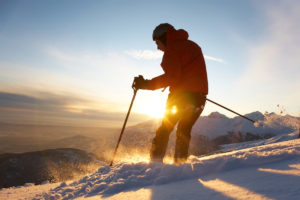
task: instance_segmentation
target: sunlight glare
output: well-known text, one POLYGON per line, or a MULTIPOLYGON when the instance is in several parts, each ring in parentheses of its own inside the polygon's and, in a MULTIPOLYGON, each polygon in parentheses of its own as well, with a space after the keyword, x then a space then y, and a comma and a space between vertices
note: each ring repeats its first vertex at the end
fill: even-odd
POLYGON ((137 154, 133 155, 128 155, 122 156, 117 160, 119 161, 129 163, 141 163, 139 162, 145 163, 149 163, 150 161, 149 156, 148 156, 137 154))
POLYGON ((164 116, 166 100, 167 96, 165 93, 158 92, 154 92, 150 94, 148 93, 144 93, 140 95, 140 99, 137 101, 136 110, 141 113, 151 116, 151 117, 160 119, 161 118, 164 116))
POLYGON ((173 113, 171 114, 176 114, 177 112, 177 107, 174 105, 172 108, 171 112, 173 113))
POLYGON ((288 166, 292 169, 286 170, 270 169, 264 168, 260 168, 258 169, 259 171, 272 173, 281 174, 289 175, 300 176, 300 164, 293 164, 295 165, 290 165, 288 166))
POLYGON ((252 191, 237 185, 232 184, 219 179, 211 180, 206 181, 199 179, 199 182, 205 187, 221 193, 223 195, 233 199, 240 200, 256 199, 257 200, 269 200, 270 198, 264 196, 264 195, 256 193, 252 191))

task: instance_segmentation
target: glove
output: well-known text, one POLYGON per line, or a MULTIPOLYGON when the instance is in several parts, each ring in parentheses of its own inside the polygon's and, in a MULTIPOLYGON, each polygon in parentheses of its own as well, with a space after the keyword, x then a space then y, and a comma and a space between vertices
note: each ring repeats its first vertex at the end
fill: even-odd
POLYGON ((148 80, 145 80, 143 76, 141 75, 137 76, 139 77, 134 77, 134 81, 132 87, 132 88, 136 90, 141 89, 147 89, 148 87, 148 80))

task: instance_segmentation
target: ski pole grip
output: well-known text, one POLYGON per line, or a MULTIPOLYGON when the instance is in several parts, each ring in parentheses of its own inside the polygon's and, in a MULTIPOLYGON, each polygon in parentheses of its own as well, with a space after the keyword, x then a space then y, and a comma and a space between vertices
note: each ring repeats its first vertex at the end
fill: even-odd
POLYGON ((139 89, 136 88, 136 81, 140 79, 144 79, 142 75, 140 75, 136 77, 135 76, 132 84, 132 87, 135 91, 139 89))

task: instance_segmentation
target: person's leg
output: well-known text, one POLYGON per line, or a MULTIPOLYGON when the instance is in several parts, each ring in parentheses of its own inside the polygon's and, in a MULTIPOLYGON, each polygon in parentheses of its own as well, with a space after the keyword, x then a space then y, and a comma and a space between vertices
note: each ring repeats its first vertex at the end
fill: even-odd
POLYGON ((189 144, 191 136, 191 131, 192 127, 198 118, 201 112, 194 112, 194 109, 188 111, 186 111, 185 114, 179 121, 176 133, 176 140, 175 149, 174 162, 177 164, 184 163, 186 160, 188 156, 189 144))
POLYGON ((156 131, 156 134, 152 142, 152 145, 150 151, 150 156, 151 162, 162 162, 165 155, 168 143, 170 133, 171 133, 178 120, 178 116, 177 113, 174 113, 171 111, 173 106, 173 101, 169 100, 172 98, 169 98, 167 104, 165 113, 164 117, 160 126, 156 131))
POLYGON ((204 108, 205 103, 205 99, 204 97, 202 98, 201 96, 200 103, 196 106, 195 106, 191 104, 189 105, 185 105, 185 106, 180 114, 178 125, 176 133, 176 140, 175 149, 174 162, 177 164, 184 163, 187 159, 188 155, 189 145, 191 137, 191 131, 194 124, 195 123, 202 112, 204 108))
POLYGON ((164 119, 160 127, 157 129, 156 134, 156 135, 153 140, 150 152, 150 158, 152 162, 162 162, 165 155, 168 143, 170 133, 171 133, 176 123, 167 123, 164 119))

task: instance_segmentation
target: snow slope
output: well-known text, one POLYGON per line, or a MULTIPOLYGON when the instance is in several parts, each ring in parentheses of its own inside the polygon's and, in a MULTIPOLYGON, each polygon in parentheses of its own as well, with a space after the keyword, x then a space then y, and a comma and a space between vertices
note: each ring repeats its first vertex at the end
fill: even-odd
POLYGON ((280 199, 300 199, 300 193, 299 187, 300 183, 300 139, 286 141, 240 150, 198 158, 196 157, 190 157, 189 162, 180 166, 156 163, 119 163, 111 167, 108 166, 100 168, 97 172, 72 183, 63 182, 57 187, 45 193, 37 195, 35 199, 114 199, 158 199, 201 199, 224 199, 237 198, 231 195, 241 196, 236 199, 280 199))

